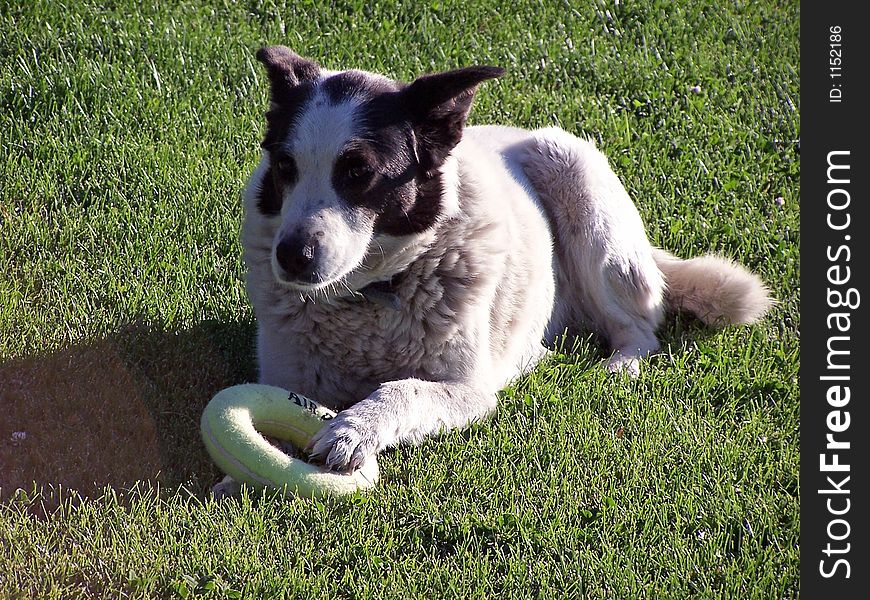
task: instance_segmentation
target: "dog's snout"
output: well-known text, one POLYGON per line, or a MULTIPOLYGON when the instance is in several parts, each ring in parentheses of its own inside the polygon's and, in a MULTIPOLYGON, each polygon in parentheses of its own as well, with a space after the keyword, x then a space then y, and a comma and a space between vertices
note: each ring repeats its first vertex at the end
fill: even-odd
POLYGON ((298 236, 293 236, 280 241, 276 248, 276 260, 288 277, 299 280, 307 280, 312 278, 318 245, 317 239, 314 235, 306 238, 298 236))

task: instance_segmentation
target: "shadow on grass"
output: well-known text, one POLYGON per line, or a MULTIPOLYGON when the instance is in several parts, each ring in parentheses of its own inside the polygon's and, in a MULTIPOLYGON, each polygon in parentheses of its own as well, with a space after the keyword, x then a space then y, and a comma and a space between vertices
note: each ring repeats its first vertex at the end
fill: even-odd
MULTIPOLYGON (((208 457, 200 438, 199 420, 204 406, 218 391, 233 384, 257 380, 254 353, 255 325, 253 320, 246 322, 203 321, 187 331, 166 332, 143 325, 130 325, 107 337, 77 344, 59 351, 0 362, 0 502, 9 498, 18 487, 44 500, 61 496, 58 489, 89 498, 109 487, 121 490, 140 484, 172 489, 184 484, 193 494, 204 495, 222 475, 208 457)), ((563 340, 555 361, 571 363, 586 371, 607 355, 596 340, 588 336, 563 340)), ((676 322, 664 333, 681 339, 711 335, 712 331, 692 322, 676 322)))
POLYGON ((131 325, 112 335, 51 353, 0 362, 0 488, 5 499, 16 489, 62 488, 88 496, 107 486, 125 489, 139 482, 173 488, 185 482, 195 493, 206 490, 219 476, 199 437, 199 420, 203 408, 216 392, 233 384, 255 380, 254 346, 255 330, 254 322, 226 323, 208 320, 182 332, 157 331, 141 325, 131 325))

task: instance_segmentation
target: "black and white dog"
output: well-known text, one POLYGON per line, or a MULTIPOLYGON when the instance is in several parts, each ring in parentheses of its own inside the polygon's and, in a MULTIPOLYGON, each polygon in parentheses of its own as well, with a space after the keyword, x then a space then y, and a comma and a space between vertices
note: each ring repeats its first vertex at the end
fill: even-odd
POLYGON ((689 311, 708 324, 749 323, 763 316, 771 301, 760 279, 727 259, 709 255, 684 261, 650 245, 637 210, 605 158, 593 144, 556 128, 533 131, 497 126, 464 127, 478 84, 503 74, 501 68, 478 66, 423 76, 407 84, 361 70, 330 71, 280 45, 258 51, 272 87, 261 161, 246 188, 243 240, 248 292, 257 317, 260 382, 293 390, 341 412, 312 440, 311 455, 335 470, 352 470, 381 449, 476 421, 495 409, 498 391, 541 359, 548 343, 567 330, 587 329, 602 335, 613 351, 607 368, 637 374, 640 358, 659 349, 656 333, 667 308, 689 311))

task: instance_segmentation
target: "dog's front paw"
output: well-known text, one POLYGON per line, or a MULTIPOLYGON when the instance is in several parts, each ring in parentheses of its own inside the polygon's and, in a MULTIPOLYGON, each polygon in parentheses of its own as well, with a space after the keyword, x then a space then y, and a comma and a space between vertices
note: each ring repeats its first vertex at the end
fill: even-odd
POLYGON ((627 355, 617 351, 613 355, 608 361, 607 366, 607 370, 613 374, 624 374, 634 379, 638 377, 640 373, 640 359, 635 356, 627 355))
POLYGON ((381 437, 378 433, 376 428, 363 417, 357 416, 348 411, 343 411, 325 425, 312 439, 309 445, 308 450, 313 461, 322 463, 331 470, 351 472, 360 467, 367 458, 383 449, 381 437))
POLYGON ((241 496, 241 485, 228 475, 212 487, 212 494, 215 500, 224 500, 230 498, 241 496))

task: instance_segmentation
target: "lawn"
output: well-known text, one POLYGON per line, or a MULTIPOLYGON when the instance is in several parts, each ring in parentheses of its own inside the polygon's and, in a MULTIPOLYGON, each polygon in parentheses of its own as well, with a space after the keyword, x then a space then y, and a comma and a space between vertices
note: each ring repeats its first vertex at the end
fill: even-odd
POLYGON ((0 1, 0 597, 74 598, 79 597, 790 598, 799 596, 799 2, 579 2, 407 0, 398 3, 249 1, 0 1), (638 205, 653 242, 688 258, 711 250, 733 257, 761 274, 779 302, 758 326, 709 331, 687 318, 671 318, 662 331, 663 347, 635 380, 608 376, 600 365, 606 354, 593 338, 566 345, 503 394, 498 414, 484 423, 380 456, 382 480, 373 492, 348 499, 317 501, 252 496, 216 503, 207 493, 219 476, 199 440, 198 421, 204 404, 222 387, 256 379, 253 315, 244 291, 238 236, 242 213, 240 190, 257 160, 269 90, 254 51, 271 43, 283 43, 331 68, 359 67, 406 80, 424 72, 482 63, 504 66, 508 74, 482 87, 470 120, 533 127, 556 125, 593 139, 607 155, 638 205))

